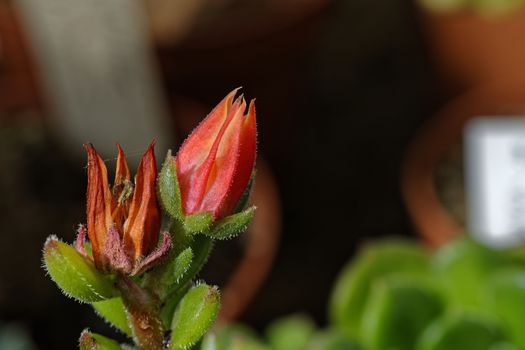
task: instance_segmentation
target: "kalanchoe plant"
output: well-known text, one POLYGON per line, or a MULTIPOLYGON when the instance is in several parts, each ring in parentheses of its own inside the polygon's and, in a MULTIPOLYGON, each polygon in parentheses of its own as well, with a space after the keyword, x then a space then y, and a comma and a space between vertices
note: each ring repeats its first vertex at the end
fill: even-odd
POLYGON ((141 160, 133 182, 123 151, 119 146, 114 184, 110 189, 105 163, 91 144, 85 146, 88 157, 87 227, 80 225, 74 246, 62 242, 52 235, 45 243, 43 254, 44 265, 50 276, 66 295, 91 305, 100 316, 132 339, 134 344, 122 344, 88 330, 82 332, 79 342, 80 350, 111 350, 115 349, 158 350, 189 349, 198 343, 216 318, 220 305, 220 294, 218 288, 193 281, 210 253, 214 240, 231 238, 244 231, 252 219, 255 207, 245 208, 253 180, 256 149, 256 126, 254 101, 247 107, 243 96, 236 98, 237 89, 226 96, 186 140, 175 157, 169 152, 159 176, 157 174, 153 142, 148 148, 141 160), (161 205, 172 219, 168 229, 161 234, 161 205))

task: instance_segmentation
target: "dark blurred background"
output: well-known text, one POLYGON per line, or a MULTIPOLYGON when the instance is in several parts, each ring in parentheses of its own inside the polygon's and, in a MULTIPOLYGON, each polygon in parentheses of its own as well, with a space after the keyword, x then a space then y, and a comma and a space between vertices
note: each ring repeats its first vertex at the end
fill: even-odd
MULTIPOLYGON (((451 81, 437 66, 431 36, 426 28, 429 21, 417 3, 404 0, 214 1, 197 1, 187 14, 170 17, 170 6, 154 0, 146 4, 147 22, 141 38, 151 56, 135 65, 151 64, 153 90, 158 92, 159 116, 142 116, 155 119, 153 130, 162 130, 163 136, 151 134, 128 148, 129 159, 135 163, 151 137, 161 137, 156 155, 161 160, 168 147, 176 149, 186 135, 228 91, 241 85, 247 98, 256 97, 259 134, 259 164, 265 168, 264 176, 277 185, 279 206, 274 207, 274 240, 280 234, 278 248, 269 247, 268 259, 277 254, 267 277, 238 319, 260 329, 273 318, 290 312, 303 311, 312 314, 320 326, 326 321, 326 301, 337 273, 364 241, 391 234, 416 237, 401 197, 400 170, 406 149, 417 130, 447 99, 461 91, 471 80, 451 81)), ((133 138, 142 128, 122 115, 117 118, 84 118, 78 127, 69 125, 59 104, 72 96, 54 94, 52 74, 65 74, 60 63, 45 55, 45 35, 34 35, 38 21, 30 12, 27 0, 22 7, 6 1, 0 3, 0 322, 19 324, 28 331, 40 349, 73 349, 81 330, 88 326, 100 333, 114 334, 88 307, 63 297, 41 266, 41 248, 46 237, 53 233, 70 243, 74 238, 76 225, 85 221, 86 162, 81 143, 96 140, 111 168, 114 164, 113 144, 123 137, 133 138)), ((202 278, 224 286, 242 256, 248 239, 218 244, 202 278)), ((93 44, 104 39, 72 24, 71 31, 82 30, 93 44)), ((134 74, 133 64, 123 74, 134 74)))

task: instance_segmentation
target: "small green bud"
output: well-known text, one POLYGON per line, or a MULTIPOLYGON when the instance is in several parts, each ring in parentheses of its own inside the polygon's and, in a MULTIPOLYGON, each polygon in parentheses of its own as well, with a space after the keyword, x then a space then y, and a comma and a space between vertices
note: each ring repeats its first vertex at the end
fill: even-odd
POLYGON ((167 155, 161 170, 158 180, 158 189, 160 202, 166 211, 171 217, 181 219, 183 218, 183 214, 181 202, 181 195, 176 170, 175 159, 172 155, 170 150, 167 155))
POLYGON ((132 336, 132 332, 130 328, 129 323, 123 302, 121 298, 117 297, 118 298, 114 298, 92 303, 92 305, 96 312, 98 314, 108 322, 127 335, 132 336))
POLYGON ((65 243, 61 242, 55 237, 51 236, 47 240, 44 246, 43 255, 44 266, 54 282, 58 285, 65 295, 72 297, 82 302, 86 302, 90 303, 108 299, 119 295, 109 277, 99 272, 90 261, 85 258, 71 246, 65 243))
POLYGON ((79 341, 79 346, 80 350, 122 350, 121 346, 115 341, 98 334, 90 332, 86 329, 81 334, 79 341))
POLYGON ((171 340, 169 346, 169 350, 183 350, 189 348, 197 343, 211 326, 215 320, 220 308, 220 294, 217 287, 201 284, 192 288, 183 298, 175 311, 172 323, 172 331, 171 340))

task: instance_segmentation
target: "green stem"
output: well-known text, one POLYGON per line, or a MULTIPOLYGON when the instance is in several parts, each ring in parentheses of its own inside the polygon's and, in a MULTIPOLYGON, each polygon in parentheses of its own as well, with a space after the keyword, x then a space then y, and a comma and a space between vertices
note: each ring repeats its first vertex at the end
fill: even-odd
POLYGON ((163 346, 164 330, 160 319, 159 312, 158 301, 152 295, 142 288, 129 278, 121 275, 117 279, 117 287, 121 292, 122 297, 126 310, 130 327, 132 331, 135 342, 142 350, 162 350, 163 346))

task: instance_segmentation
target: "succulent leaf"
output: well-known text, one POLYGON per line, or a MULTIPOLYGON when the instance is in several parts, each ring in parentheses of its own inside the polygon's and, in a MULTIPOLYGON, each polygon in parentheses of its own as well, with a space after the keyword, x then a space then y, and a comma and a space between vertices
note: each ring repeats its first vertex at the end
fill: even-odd
POLYGON ((53 280, 66 295, 74 298, 82 302, 90 303, 104 300, 112 298, 118 295, 117 291, 114 287, 111 280, 108 275, 104 275, 97 270, 92 263, 82 256, 76 249, 69 245, 60 241, 56 237, 52 236, 47 239, 44 246, 43 255, 44 266, 53 280))
POLYGON ((217 287, 204 284, 200 284, 190 289, 180 302, 174 315, 171 328, 172 332, 171 338, 169 346, 169 350, 185 350, 196 344, 203 336, 215 320, 220 308, 220 293, 217 287))

